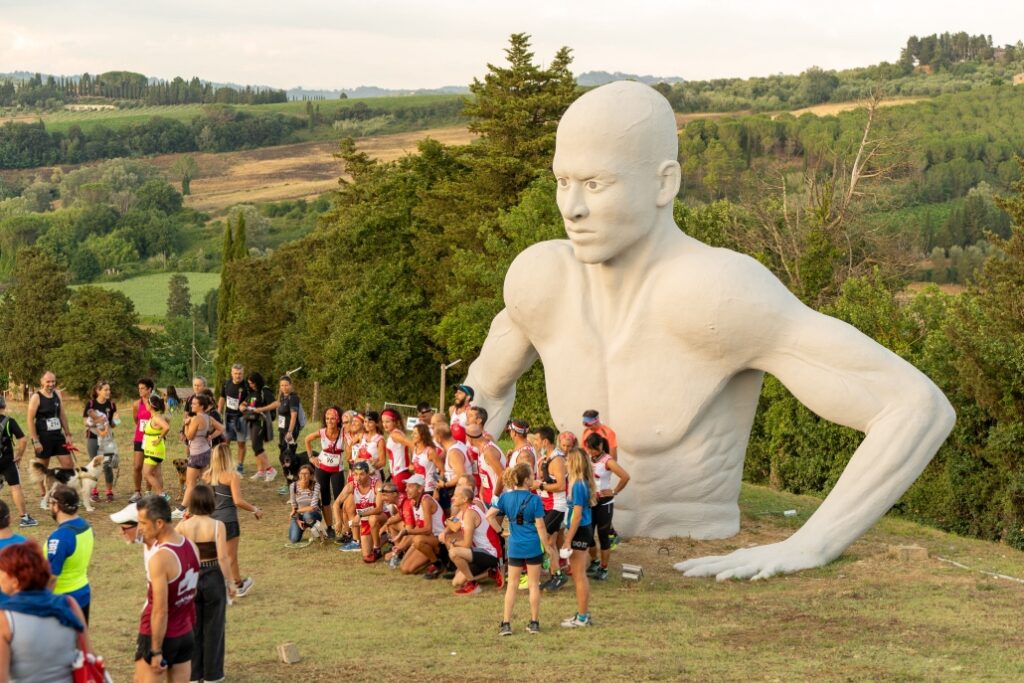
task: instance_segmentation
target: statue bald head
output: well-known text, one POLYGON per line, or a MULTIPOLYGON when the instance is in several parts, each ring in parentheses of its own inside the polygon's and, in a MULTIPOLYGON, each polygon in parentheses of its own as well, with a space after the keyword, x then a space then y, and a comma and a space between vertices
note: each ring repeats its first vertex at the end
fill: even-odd
POLYGON ((672 203, 679 187, 678 140, 674 115, 666 99, 652 88, 638 83, 621 81, 609 84, 584 94, 567 109, 558 126, 553 170, 558 182, 557 200, 576 258, 585 263, 605 263, 628 250, 658 226, 672 227, 672 203))

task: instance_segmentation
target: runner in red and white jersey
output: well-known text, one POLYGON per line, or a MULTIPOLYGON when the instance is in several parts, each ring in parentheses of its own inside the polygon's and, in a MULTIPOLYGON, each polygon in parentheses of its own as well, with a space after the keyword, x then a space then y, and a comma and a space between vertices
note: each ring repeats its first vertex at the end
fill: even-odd
POLYGON ((502 476, 506 463, 505 455, 493 440, 487 436, 479 424, 471 423, 467 429, 467 434, 469 441, 469 447, 478 454, 480 488, 479 489, 480 495, 484 503, 488 506, 500 494, 502 485, 502 476))
POLYGON ((386 446, 384 437, 380 432, 380 416, 376 411, 366 413, 364 420, 364 430, 357 454, 358 459, 367 460, 370 464, 371 475, 381 476, 386 464, 386 446))
POLYGON ((355 522, 359 521, 359 537, 364 563, 375 563, 381 556, 380 529, 388 517, 384 511, 381 493, 382 484, 379 478, 370 474, 367 461, 359 461, 353 465, 354 479, 351 496, 344 501, 349 528, 355 528, 355 522))
POLYGON ((470 386, 462 384, 458 384, 454 386, 454 400, 453 404, 449 409, 449 424, 452 426, 459 424, 463 427, 467 426, 468 411, 471 409, 471 402, 475 394, 474 390, 470 386))
MULTIPOLYGON (((457 595, 468 595, 480 592, 480 588, 476 581, 477 577, 490 573, 495 577, 500 553, 500 545, 497 534, 487 521, 482 503, 474 500, 472 488, 466 486, 459 486, 453 496, 453 510, 458 510, 460 525, 458 532, 449 533, 448 552, 457 569, 452 584, 457 595)), ((504 584, 499 581, 499 587, 504 584)))
POLYGON ((387 436, 386 449, 391 480, 396 486, 401 495, 405 496, 405 481, 411 474, 412 465, 410 455, 413 443, 401 428, 401 415, 396 411, 387 408, 381 414, 383 430, 387 436))
POLYGON ((548 581, 542 584, 542 590, 559 590, 569 579, 563 572, 568 563, 561 558, 555 563, 563 536, 563 525, 568 508, 566 495, 568 470, 564 452, 557 449, 555 443, 556 438, 554 430, 547 426, 542 426, 530 431, 541 455, 540 464, 540 475, 533 483, 532 487, 540 495, 545 513, 544 522, 548 537, 548 544, 545 549, 551 559, 551 575, 548 581))
POLYGON ((305 449, 310 462, 314 467, 315 480, 320 489, 320 509, 324 515, 324 521, 330 537, 334 537, 334 525, 331 510, 331 503, 342 491, 344 484, 344 474, 343 470, 345 451, 345 439, 342 427, 342 415, 339 408, 333 406, 324 411, 323 422, 326 426, 318 431, 305 436, 305 449), (314 455, 312 448, 316 440, 319 440, 319 453, 314 455))
POLYGON ((416 425, 413 431, 412 459, 413 473, 423 476, 427 493, 432 495, 436 489, 440 477, 439 473, 443 468, 443 462, 440 451, 435 445, 428 426, 422 423, 416 425))
POLYGON ((450 504, 450 495, 456 484, 456 478, 460 475, 468 472, 467 461, 466 445, 457 441, 452 437, 450 429, 444 425, 438 425, 435 429, 434 437, 436 442, 440 445, 444 453, 444 477, 439 485, 442 508, 447 510, 450 504))
POLYGON ((520 420, 514 420, 509 423, 508 432, 513 442, 513 448, 509 451, 507 459, 507 468, 511 468, 521 463, 529 464, 535 480, 539 473, 537 455, 535 449, 528 441, 529 426, 527 422, 520 420))
POLYGON ((450 430, 455 441, 466 446, 466 469, 468 473, 472 474, 474 485, 474 490, 478 492, 480 488, 479 459, 480 453, 472 445, 469 441, 467 434, 467 428, 460 424, 456 423, 451 426, 450 430))
POLYGON ((407 495, 413 506, 413 525, 405 529, 396 543, 396 548, 405 552, 401 561, 400 568, 403 574, 413 574, 429 564, 438 561, 440 545, 438 537, 444 528, 441 507, 430 495, 425 495, 423 475, 415 474, 406 480, 407 495))
MULTIPOLYGON (((364 432, 364 417, 356 411, 349 411, 344 414, 348 416, 348 422, 344 437, 346 453, 348 454, 348 458, 351 472, 351 466, 360 459, 359 455, 364 432)), ((351 482, 352 478, 350 473, 348 481, 351 482)))
POLYGON ((140 531, 146 544, 153 547, 147 563, 147 598, 141 617, 135 657, 135 680, 152 680, 153 675, 166 669, 169 681, 189 681, 194 643, 192 632, 196 618, 195 600, 200 571, 199 555, 195 546, 191 541, 177 533, 171 525, 171 512, 169 503, 161 496, 146 496, 139 501, 137 508, 140 531))

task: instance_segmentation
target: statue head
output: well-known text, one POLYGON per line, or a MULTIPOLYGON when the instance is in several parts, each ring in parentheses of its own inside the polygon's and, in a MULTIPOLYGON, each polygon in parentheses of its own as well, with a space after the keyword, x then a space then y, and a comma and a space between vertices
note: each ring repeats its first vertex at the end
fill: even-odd
POLYGON ((671 221, 673 201, 679 188, 678 139, 675 118, 668 101, 654 89, 636 82, 619 81, 595 89, 578 98, 566 111, 558 126, 553 168, 558 183, 557 200, 576 258, 585 263, 604 263, 623 253, 652 232, 660 222, 671 221))

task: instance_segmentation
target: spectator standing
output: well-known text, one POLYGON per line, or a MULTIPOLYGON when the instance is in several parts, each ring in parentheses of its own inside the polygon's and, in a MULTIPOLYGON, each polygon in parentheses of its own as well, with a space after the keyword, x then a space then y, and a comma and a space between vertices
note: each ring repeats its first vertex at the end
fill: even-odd
POLYGON ((6 415, 6 400, 0 393, 0 476, 10 486, 12 499, 19 514, 19 527, 35 527, 39 523, 26 512, 23 490, 20 483, 20 475, 19 464, 23 457, 27 446, 26 438, 19 424, 13 417, 6 415))
POLYGON ((58 526, 48 537, 47 554, 51 573, 56 579, 53 589, 53 593, 73 597, 84 615, 85 621, 89 620, 91 600, 91 590, 88 577, 88 570, 95 542, 95 534, 88 522, 77 515, 80 503, 78 491, 64 485, 57 485, 50 496, 50 511, 58 526))

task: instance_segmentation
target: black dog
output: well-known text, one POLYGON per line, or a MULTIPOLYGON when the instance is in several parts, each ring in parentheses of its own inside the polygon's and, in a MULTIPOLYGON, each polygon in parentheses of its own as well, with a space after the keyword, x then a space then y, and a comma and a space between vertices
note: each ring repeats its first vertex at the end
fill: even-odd
MULTIPOLYGON (((281 451, 279 459, 286 481, 290 484, 297 481, 299 469, 304 465, 309 464, 310 460, 309 456, 304 452, 297 452, 296 448, 296 444, 291 444, 281 451)), ((316 452, 313 457, 316 457, 316 452)))

